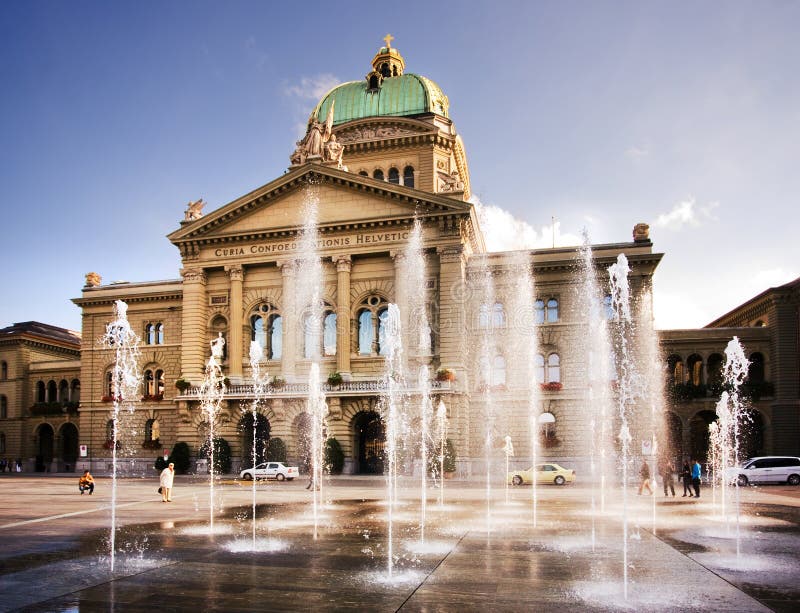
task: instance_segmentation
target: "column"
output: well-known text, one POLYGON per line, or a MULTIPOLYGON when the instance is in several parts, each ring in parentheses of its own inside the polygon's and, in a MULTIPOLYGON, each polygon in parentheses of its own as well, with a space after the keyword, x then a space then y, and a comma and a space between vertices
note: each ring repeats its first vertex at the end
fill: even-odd
POLYGON ((228 375, 234 383, 242 383, 243 327, 243 306, 242 302, 244 273, 241 265, 226 266, 230 282, 230 317, 228 354, 229 362, 228 375))
POLYGON ((350 316, 351 312, 350 293, 350 275, 352 267, 352 260, 350 255, 340 255, 333 258, 337 272, 337 371, 344 376, 344 380, 349 380, 351 372, 350 358, 351 354, 351 323, 350 316))
POLYGON ((290 383, 293 379, 295 372, 296 349, 298 333, 296 306, 296 262, 292 260, 278 262, 282 272, 282 291, 283 301, 281 312, 283 320, 282 327, 282 376, 290 383))
POLYGON ((204 370, 204 361, 207 351, 207 301, 206 289, 207 277, 205 271, 200 268, 181 269, 183 280, 181 347, 181 369, 182 377, 195 384, 199 385, 203 378, 204 370))

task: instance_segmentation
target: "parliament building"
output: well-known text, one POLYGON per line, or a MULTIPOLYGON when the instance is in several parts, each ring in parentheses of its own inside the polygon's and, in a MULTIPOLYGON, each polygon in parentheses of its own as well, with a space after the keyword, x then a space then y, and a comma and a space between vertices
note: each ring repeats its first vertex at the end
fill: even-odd
MULTIPOLYGON (((487 253, 476 208, 472 203, 467 148, 451 119, 449 99, 433 80, 405 71, 405 60, 387 38, 360 79, 337 86, 320 99, 309 120, 307 132, 290 157, 288 172, 212 211, 193 201, 168 238, 179 251, 182 265, 176 280, 103 283, 99 274, 89 272, 80 296, 72 300, 83 312, 80 334, 32 321, 0 329, 0 458, 20 459, 25 471, 107 471, 113 449, 113 351, 98 342, 114 317, 115 300, 125 301, 130 324, 140 338, 141 395, 127 421, 118 450, 128 469, 146 475, 156 457, 184 441, 195 458, 208 431, 197 393, 214 338, 224 337, 225 395, 215 432, 230 444, 233 471, 251 463, 253 379, 248 357, 251 341, 261 344, 270 383, 255 420, 259 450, 271 439, 281 439, 288 463, 307 463, 309 419, 306 400, 312 355, 318 354, 328 409, 326 430, 342 446, 345 473, 380 473, 385 428, 382 415, 385 311, 390 303, 401 302, 402 281, 409 275, 406 247, 415 222, 421 223, 426 314, 430 324, 430 349, 414 358, 430 367, 433 398, 446 406, 447 434, 455 450, 457 470, 464 477, 483 470, 488 402, 500 419, 492 436, 512 436, 519 462, 530 462, 528 410, 531 382, 513 349, 513 314, 506 310, 519 286, 506 281, 506 272, 523 258, 535 279, 529 299, 536 321, 534 366, 541 456, 586 472, 591 425, 587 417, 585 326, 575 288, 580 284, 579 247, 539 249, 515 253, 487 253), (322 347, 310 352, 303 329, 303 313, 287 298, 296 294, 298 248, 304 225, 303 208, 311 189, 318 202, 317 247, 322 263, 322 347), (473 308, 475 277, 488 269, 494 284, 492 303, 473 308), (486 367, 476 368, 475 341, 488 325, 497 339, 486 367)), ((800 378, 798 366, 800 282, 768 290, 702 329, 659 331, 666 395, 663 438, 675 455, 705 457, 708 429, 719 394, 725 345, 734 335, 740 338, 752 363, 748 391, 752 406, 747 453, 800 453, 800 378)), ((629 262, 631 294, 649 293, 661 254, 654 251, 646 224, 636 224, 631 240, 592 246, 593 264, 602 283, 607 282, 607 268, 623 253, 629 262)))

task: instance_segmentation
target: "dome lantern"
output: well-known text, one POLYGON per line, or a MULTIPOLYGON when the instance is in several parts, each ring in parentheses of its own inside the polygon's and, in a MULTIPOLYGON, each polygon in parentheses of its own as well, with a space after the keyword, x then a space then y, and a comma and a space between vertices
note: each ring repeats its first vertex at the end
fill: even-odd
POLYGON ((404 59, 397 49, 391 47, 391 42, 394 38, 388 33, 384 39, 386 45, 380 48, 372 60, 372 71, 365 76, 368 83, 368 89, 373 90, 379 89, 385 79, 395 77, 402 76, 405 65, 404 59))

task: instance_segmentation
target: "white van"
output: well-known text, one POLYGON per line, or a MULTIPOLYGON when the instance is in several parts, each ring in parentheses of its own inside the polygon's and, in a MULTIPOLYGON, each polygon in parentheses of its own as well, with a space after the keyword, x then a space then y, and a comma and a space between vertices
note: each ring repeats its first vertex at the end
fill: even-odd
POLYGON ((731 482, 737 479, 740 486, 745 486, 751 483, 787 483, 791 485, 800 485, 800 457, 784 456, 754 457, 743 463, 741 467, 726 468, 726 478, 731 482))

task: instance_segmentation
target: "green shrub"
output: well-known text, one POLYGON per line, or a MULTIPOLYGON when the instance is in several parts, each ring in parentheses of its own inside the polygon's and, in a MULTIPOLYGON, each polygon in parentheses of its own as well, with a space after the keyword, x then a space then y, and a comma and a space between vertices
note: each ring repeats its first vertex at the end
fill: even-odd
MULTIPOLYGON (((226 439, 219 437, 214 439, 214 465, 213 469, 216 474, 226 474, 230 472, 231 466, 231 451, 230 446, 226 439)), ((206 440, 198 452, 198 457, 205 458, 210 458, 210 450, 208 441, 206 440)))
POLYGON ((155 461, 154 466, 156 470, 160 473, 165 468, 168 466, 170 459, 169 457, 166 461, 162 456, 158 456, 155 461))
POLYGON ((336 438, 330 438, 326 440, 325 447, 325 455, 324 462, 330 474, 341 474, 344 466, 344 453, 340 444, 336 438))
POLYGON ((186 442, 177 442, 174 446, 169 461, 175 463, 175 471, 179 474, 187 474, 191 467, 191 454, 189 446, 186 442))
POLYGON ((286 445, 282 439, 278 437, 275 437, 268 440, 266 448, 266 460, 269 461, 280 462, 285 463, 287 454, 286 445))

